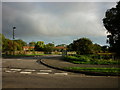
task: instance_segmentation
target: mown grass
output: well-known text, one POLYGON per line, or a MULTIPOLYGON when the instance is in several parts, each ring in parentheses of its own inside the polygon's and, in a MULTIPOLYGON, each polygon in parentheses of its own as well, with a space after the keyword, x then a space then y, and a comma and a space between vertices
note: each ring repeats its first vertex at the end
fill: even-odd
POLYGON ((64 58, 63 59, 72 63, 77 64, 94 64, 105 65, 116 64, 120 64, 120 61, 119 60, 105 59, 99 59, 94 56, 95 57, 84 55, 80 55, 78 56, 64 56, 64 58))
POLYGON ((81 71, 85 71, 89 72, 87 71, 92 72, 97 72, 109 74, 120 75, 120 68, 102 68, 88 67, 64 67, 64 69, 73 70, 81 71))

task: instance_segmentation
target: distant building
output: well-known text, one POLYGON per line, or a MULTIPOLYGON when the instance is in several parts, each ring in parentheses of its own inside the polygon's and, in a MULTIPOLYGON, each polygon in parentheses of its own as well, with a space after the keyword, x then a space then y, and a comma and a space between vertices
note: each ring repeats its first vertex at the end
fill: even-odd
POLYGON ((54 51, 62 51, 68 49, 66 47, 62 46, 57 46, 53 48, 56 50, 54 51))
POLYGON ((34 50, 35 47, 33 46, 23 46, 23 50, 26 51, 30 50, 34 50))

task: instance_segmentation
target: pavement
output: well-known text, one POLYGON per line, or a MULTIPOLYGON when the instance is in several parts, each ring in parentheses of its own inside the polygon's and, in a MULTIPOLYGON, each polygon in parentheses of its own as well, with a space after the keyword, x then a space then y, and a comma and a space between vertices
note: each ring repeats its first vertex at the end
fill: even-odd
POLYGON ((109 74, 97 72, 82 71, 74 70, 70 70, 63 68, 66 67, 90 67, 103 68, 107 68, 118 67, 118 65, 98 65, 84 64, 74 64, 63 60, 62 57, 56 57, 58 58, 46 59, 41 59, 36 62, 38 62, 46 66, 56 69, 66 71, 78 73, 81 73, 91 75, 98 75, 107 76, 105 75, 110 76, 108 75, 113 76, 115 75, 113 74, 109 74))

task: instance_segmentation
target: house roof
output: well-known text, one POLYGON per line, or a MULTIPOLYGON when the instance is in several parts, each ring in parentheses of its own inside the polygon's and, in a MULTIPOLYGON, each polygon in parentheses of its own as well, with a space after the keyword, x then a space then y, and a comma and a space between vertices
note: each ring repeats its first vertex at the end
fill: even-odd
POLYGON ((23 48, 31 48, 31 49, 36 47, 32 46, 23 46, 23 48))
POLYGON ((56 47, 53 48, 57 49, 65 49, 67 48, 63 46, 60 46, 56 47))

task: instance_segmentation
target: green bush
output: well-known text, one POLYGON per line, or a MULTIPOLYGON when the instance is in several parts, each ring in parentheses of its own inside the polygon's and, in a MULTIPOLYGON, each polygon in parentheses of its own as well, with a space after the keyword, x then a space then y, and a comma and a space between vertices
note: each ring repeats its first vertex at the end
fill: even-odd
POLYGON ((84 62, 90 61, 90 58, 86 56, 82 55, 78 57, 74 56, 65 56, 65 59, 68 60, 72 60, 84 62))
POLYGON ((88 62, 92 59, 88 57, 86 57, 88 56, 81 55, 79 58, 80 61, 84 62, 88 62))
POLYGON ((79 58, 74 56, 65 56, 64 59, 69 60, 79 60, 79 58))

